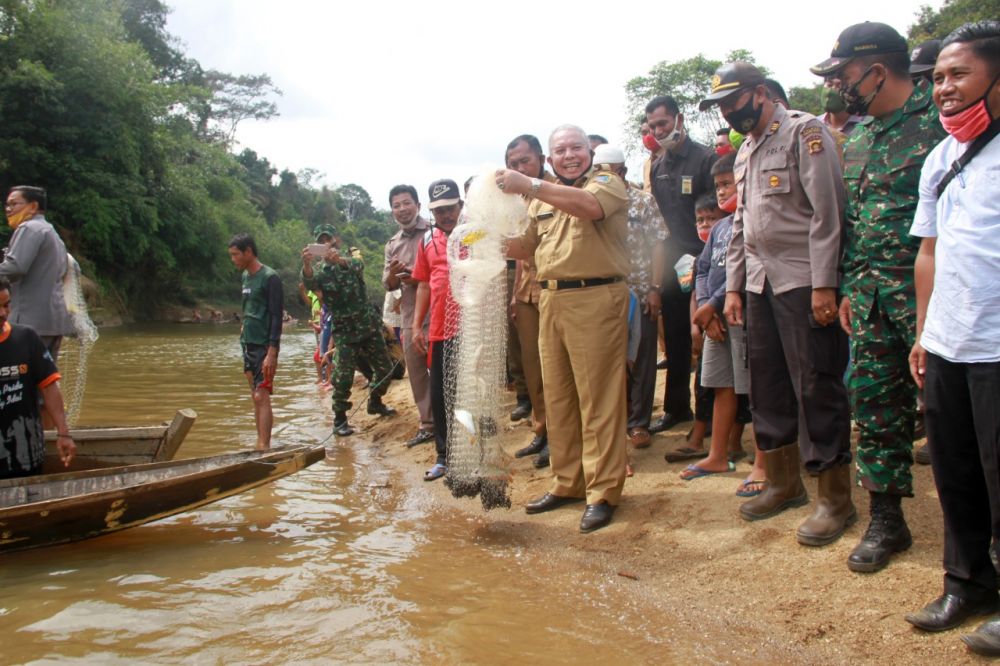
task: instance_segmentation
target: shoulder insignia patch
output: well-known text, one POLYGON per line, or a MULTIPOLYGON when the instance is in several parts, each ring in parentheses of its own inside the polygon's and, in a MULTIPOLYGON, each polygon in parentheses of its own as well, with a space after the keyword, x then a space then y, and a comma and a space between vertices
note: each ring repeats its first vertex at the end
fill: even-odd
POLYGON ((776 131, 780 126, 780 121, 774 121, 771 125, 769 131, 772 133, 776 131))
POLYGON ((823 146, 822 138, 817 137, 807 140, 808 152, 810 155, 814 155, 822 153, 824 149, 823 146))
POLYGON ((602 183, 606 183, 610 181, 610 176, 601 174, 602 175, 598 175, 593 179, 597 182, 602 183))
POLYGON ((820 127, 812 125, 813 126, 808 126, 802 129, 801 134, 804 137, 808 137, 814 135, 822 135, 822 130, 820 127))

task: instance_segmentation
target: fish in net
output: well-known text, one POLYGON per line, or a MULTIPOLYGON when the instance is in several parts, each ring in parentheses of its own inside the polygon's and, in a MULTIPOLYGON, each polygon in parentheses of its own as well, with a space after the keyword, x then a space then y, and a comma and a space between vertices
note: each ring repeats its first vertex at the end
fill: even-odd
POLYGON ((60 389, 63 396, 67 423, 71 426, 75 425, 81 410, 87 375, 87 363, 90 352, 98 338, 98 330, 90 318, 81 284, 81 270, 78 263, 72 255, 67 255, 68 262, 66 274, 63 280, 63 293, 73 330, 72 334, 64 338, 61 346, 59 367, 61 376, 60 389))
POLYGON ((448 439, 446 483, 455 497, 480 497, 484 510, 510 506, 510 460, 499 443, 499 427, 506 382, 507 309, 505 241, 521 234, 526 220, 526 204, 522 197, 507 195, 497 188, 492 170, 473 180, 461 219, 448 238, 448 260, 452 300, 446 305, 445 334, 454 334, 446 345, 443 366, 448 439))

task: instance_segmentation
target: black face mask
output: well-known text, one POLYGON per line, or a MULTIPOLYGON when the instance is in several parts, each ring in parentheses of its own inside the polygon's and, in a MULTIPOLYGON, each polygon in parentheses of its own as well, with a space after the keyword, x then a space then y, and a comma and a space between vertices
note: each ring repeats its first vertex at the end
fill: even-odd
POLYGON ((844 102, 846 111, 852 115, 867 115, 871 103, 879 93, 886 79, 881 80, 872 92, 865 96, 861 96, 859 90, 862 83, 872 70, 874 65, 868 67, 856 83, 849 86, 841 85, 839 92, 844 102))
POLYGON ((724 118, 731 128, 737 132, 746 135, 757 126, 763 111, 763 105, 756 107, 753 104, 753 94, 743 106, 724 115, 724 118))

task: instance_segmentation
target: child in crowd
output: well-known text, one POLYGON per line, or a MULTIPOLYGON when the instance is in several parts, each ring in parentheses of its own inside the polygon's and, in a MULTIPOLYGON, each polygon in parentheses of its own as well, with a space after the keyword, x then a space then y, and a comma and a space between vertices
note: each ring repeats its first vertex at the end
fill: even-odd
MULTIPOLYGON (((691 465, 681 473, 681 478, 687 480, 734 470, 733 455, 743 451, 739 443, 744 423, 738 423, 738 394, 745 402, 748 389, 748 379, 744 331, 728 329, 721 315, 726 293, 726 257, 732 232, 732 214, 735 210, 736 190, 733 169, 736 154, 727 154, 716 163, 711 171, 716 187, 716 196, 709 200, 698 200, 696 207, 699 235, 707 242, 697 264, 696 295, 698 306, 691 320, 705 335, 702 363, 701 384, 715 391, 711 446, 708 457, 697 464, 691 465)), ((739 488, 738 494, 759 493, 763 475, 752 474, 739 488)))

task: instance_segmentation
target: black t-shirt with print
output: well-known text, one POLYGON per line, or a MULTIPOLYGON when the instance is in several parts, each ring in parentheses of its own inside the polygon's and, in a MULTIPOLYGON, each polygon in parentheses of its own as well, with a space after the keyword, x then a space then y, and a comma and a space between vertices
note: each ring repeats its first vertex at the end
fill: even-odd
POLYGON ((40 389, 57 380, 59 376, 54 362, 37 333, 32 328, 6 323, 0 333, 0 478, 13 477, 39 473, 44 459, 44 433, 41 420, 40 389))

